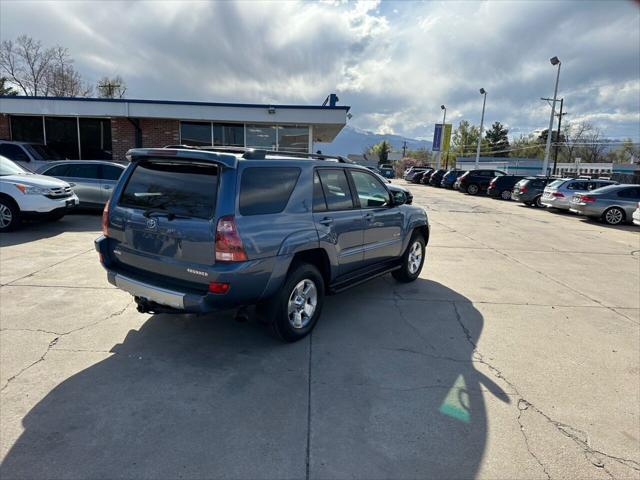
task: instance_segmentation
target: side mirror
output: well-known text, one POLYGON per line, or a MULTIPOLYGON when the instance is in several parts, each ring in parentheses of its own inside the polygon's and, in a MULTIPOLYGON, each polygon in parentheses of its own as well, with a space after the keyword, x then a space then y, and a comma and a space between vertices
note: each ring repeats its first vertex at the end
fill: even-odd
POLYGON ((397 192, 393 192, 393 204, 396 205, 402 205, 406 203, 407 201, 407 197, 405 193, 401 191, 395 191, 397 192))

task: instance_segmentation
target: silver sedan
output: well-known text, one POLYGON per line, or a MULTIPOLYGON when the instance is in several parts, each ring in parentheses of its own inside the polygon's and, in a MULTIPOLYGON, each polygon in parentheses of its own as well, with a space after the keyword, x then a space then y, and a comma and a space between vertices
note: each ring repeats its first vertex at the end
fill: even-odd
POLYGON ((109 198, 119 178, 126 167, 119 163, 103 161, 68 160, 52 162, 41 168, 38 173, 63 180, 70 184, 79 199, 81 207, 96 208, 102 209, 109 198))
POLYGON ((576 179, 559 179, 552 182, 545 187, 541 200, 541 204, 549 208, 553 208, 565 210, 570 210, 572 197, 576 194, 591 191, 609 185, 617 183, 611 180, 578 178, 576 179))
POLYGON ((597 189, 587 193, 575 194, 571 201, 571 206, 570 210, 581 215, 601 219, 606 223, 612 225, 617 225, 632 221, 633 213, 640 200, 640 185, 623 184, 609 186, 597 189))

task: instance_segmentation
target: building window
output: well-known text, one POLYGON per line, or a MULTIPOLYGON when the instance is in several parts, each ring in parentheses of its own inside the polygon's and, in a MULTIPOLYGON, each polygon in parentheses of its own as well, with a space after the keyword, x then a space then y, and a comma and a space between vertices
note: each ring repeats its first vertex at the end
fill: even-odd
POLYGON ((45 117, 45 124, 47 145, 64 157, 70 159, 79 159, 78 136, 78 123, 77 118, 63 117, 45 117))
POLYGON ((212 146, 212 138, 211 123, 189 122, 181 122, 180 129, 181 127, 181 143, 185 145, 196 146, 212 146))
POLYGON ((277 127, 273 125, 246 125, 246 143, 247 147, 271 150, 277 150, 277 127))
POLYGON ((219 146, 235 146, 244 147, 244 125, 240 124, 230 124, 212 123, 214 145, 219 146))
POLYGON ((285 150, 305 153, 308 152, 309 146, 309 127, 285 126, 278 126, 278 150, 285 150))
POLYGON ((102 119, 79 118, 81 156, 82 159, 103 160, 112 160, 112 155, 111 128, 111 123, 109 119, 102 119))
POLYGON ((10 116, 11 128, 11 136, 14 141, 19 141, 43 144, 44 143, 43 122, 41 116, 10 116))

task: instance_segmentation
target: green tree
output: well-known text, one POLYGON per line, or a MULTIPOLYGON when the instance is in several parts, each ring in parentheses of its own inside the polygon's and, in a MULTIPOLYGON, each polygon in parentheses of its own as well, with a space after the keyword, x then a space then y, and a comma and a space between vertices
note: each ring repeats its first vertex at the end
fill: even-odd
MULTIPOLYGON (((417 165, 427 165, 432 159, 432 152, 423 147, 413 150, 407 150, 405 157, 406 158, 415 160, 417 165)), ((412 164, 407 166, 413 166, 412 164)))
POLYGON ((379 164, 383 164, 388 163, 388 157, 391 150, 390 144, 385 140, 384 140, 371 147, 371 151, 377 155, 379 164))
POLYGON ((532 134, 526 137, 522 135, 518 138, 513 140, 513 142, 510 148, 514 157, 531 158, 544 159, 545 144, 540 142, 538 137, 536 137, 532 134))
POLYGON ((19 93, 9 85, 7 84, 8 80, 6 77, 0 77, 0 96, 4 95, 5 96, 15 96, 19 93))
POLYGON ((490 156, 499 157, 509 157, 509 152, 504 150, 509 149, 510 145, 508 138, 508 130, 499 122, 494 122, 491 128, 486 132, 485 137, 487 141, 490 152, 490 156))
POLYGON ((457 128, 453 132, 450 153, 455 157, 470 156, 475 154, 479 135, 479 127, 472 125, 466 120, 461 120, 457 128))

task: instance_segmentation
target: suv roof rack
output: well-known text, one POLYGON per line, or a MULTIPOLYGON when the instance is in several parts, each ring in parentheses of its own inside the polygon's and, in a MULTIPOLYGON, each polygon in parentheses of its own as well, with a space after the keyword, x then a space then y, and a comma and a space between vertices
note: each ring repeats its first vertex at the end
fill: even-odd
POLYGON ((257 149, 245 147, 223 146, 200 146, 178 145, 169 145, 162 148, 173 149, 189 149, 194 150, 241 154, 243 159, 265 159, 269 156, 288 156, 298 158, 305 158, 319 160, 324 160, 342 163, 353 163, 339 155, 331 155, 308 153, 298 152, 283 150, 271 150, 257 149))

